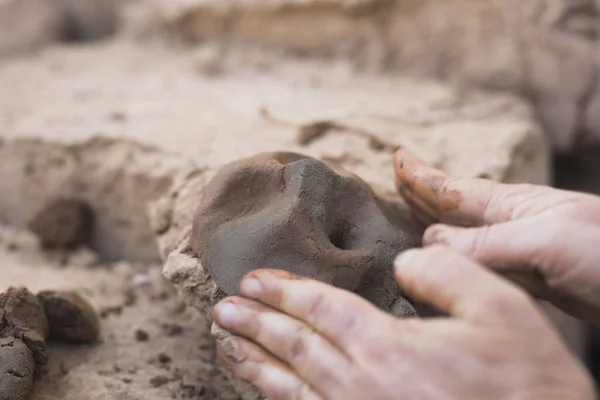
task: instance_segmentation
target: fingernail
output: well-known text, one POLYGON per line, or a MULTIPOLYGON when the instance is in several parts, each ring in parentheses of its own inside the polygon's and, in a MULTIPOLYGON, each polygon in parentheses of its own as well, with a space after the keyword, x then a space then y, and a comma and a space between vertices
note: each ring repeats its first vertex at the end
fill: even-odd
POLYGON ((238 317, 238 309, 233 303, 229 302, 224 302, 217 305, 215 309, 218 322, 219 325, 224 328, 234 328, 238 317))
POLYGON ((427 246, 427 245, 438 244, 450 244, 452 238, 454 234, 454 230, 443 225, 434 225, 426 230, 423 237, 423 244, 427 246))
POLYGON ((416 252, 416 250, 406 250, 402 252, 395 258, 394 263, 395 270, 401 268, 406 265, 409 264, 414 257, 416 252))
POLYGON ((241 289, 242 294, 248 297, 255 298, 259 298, 261 293, 261 284, 257 279, 253 278, 242 280, 241 289))
POLYGON ((217 345, 219 346, 223 354, 230 362, 238 364, 243 362, 247 359, 247 355, 244 350, 239 340, 235 336, 230 336, 230 337, 217 341, 217 345))

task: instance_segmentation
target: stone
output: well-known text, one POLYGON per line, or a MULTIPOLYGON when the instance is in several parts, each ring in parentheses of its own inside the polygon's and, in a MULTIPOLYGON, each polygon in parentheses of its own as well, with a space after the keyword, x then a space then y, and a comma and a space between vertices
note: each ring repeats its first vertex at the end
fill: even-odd
POLYGON ((175 159, 150 146, 128 141, 100 138, 80 143, 64 143, 26 139, 7 142, 0 146, 0 180, 4 183, 0 189, 0 219, 15 227, 26 228, 29 223, 45 244, 69 246, 84 242, 104 260, 116 260, 157 261, 159 257, 152 230, 150 229, 145 204, 157 198, 168 190, 183 161, 175 159), (93 224, 90 224, 90 208, 94 213, 93 224), (68 217, 70 224, 63 224, 64 217, 68 217))
POLYGON ((63 30, 65 39, 76 41, 89 41, 103 39, 116 33, 119 27, 119 2, 115 0, 52 0, 56 3, 64 10, 65 16, 65 20, 63 30))
POLYGON ((89 205, 84 201, 74 198, 64 198, 62 199, 56 199, 52 201, 36 214, 28 224, 29 229, 36 234, 40 241, 42 246, 52 248, 74 248, 89 243, 93 229, 93 211, 89 205))
POLYGON ((77 343, 92 343, 98 340, 100 332, 100 320, 98 315, 92 305, 75 291, 41 291, 37 296, 43 306, 49 325, 49 339, 77 343))
POLYGON ((279 50, 298 55, 317 57, 327 56, 350 61, 358 68, 455 80, 463 85, 505 90, 527 97, 535 104, 549 141, 556 151, 569 151, 584 131, 600 143, 599 123, 593 112, 599 103, 597 76, 600 67, 597 58, 600 23, 598 4, 593 0, 570 1, 566 0, 490 0, 437 0, 424 2, 420 0, 308 0, 241 1, 237 0, 154 0, 156 8, 166 22, 187 38, 279 50))
MULTIPOLYGON (((394 201, 380 197, 361 179, 332 163, 327 163, 296 153, 266 153, 227 164, 205 188, 194 217, 190 242, 190 247, 222 291, 229 295, 239 295, 239 283, 246 274, 257 268, 270 268, 286 270, 298 275, 315 279, 359 294, 383 310, 390 311, 396 300, 402 296, 393 276, 392 265, 394 257, 403 250, 420 246, 423 228, 412 220, 408 207, 398 199, 394 201)), ((403 317, 415 315, 414 309, 404 310, 397 307, 403 317)))
POLYGON ((119 3, 114 0, 0 0, 0 59, 12 56, 29 53, 42 49, 50 44, 65 40, 70 41, 85 41, 102 39, 112 35, 119 29, 119 3))
POLYGON ((59 40, 62 34, 63 14, 62 9, 52 1, 42 0, 0 0, 0 60, 7 57, 38 50, 48 44, 59 40))

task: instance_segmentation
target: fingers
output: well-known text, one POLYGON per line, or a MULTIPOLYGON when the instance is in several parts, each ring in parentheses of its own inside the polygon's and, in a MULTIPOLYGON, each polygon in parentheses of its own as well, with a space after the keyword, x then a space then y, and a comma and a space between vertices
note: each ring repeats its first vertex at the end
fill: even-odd
POLYGON ((467 226, 503 222, 513 219, 517 207, 525 200, 535 195, 532 191, 538 191, 535 187, 527 185, 506 185, 483 179, 463 179, 450 177, 441 171, 426 164, 403 148, 395 153, 394 162, 397 184, 400 188, 400 193, 409 204, 437 221, 467 226))
POLYGON ((298 320, 255 301, 237 297, 230 297, 221 302, 215 309, 215 320, 221 327, 234 334, 246 338, 259 345, 288 365, 302 378, 313 386, 318 393, 330 393, 332 387, 341 387, 340 377, 347 376, 344 372, 348 369, 349 359, 331 343, 304 323, 298 320))
MULTIPOLYGON (((527 219, 473 228, 463 228, 440 224, 430 226, 425 232, 423 238, 423 245, 445 245, 462 253, 482 264, 502 270, 526 269, 530 270, 534 268, 534 261, 541 261, 537 254, 544 251, 544 244, 538 239, 543 235, 547 235, 547 231, 532 236, 524 237, 523 232, 535 232, 539 229, 532 229, 532 222, 527 219)), ((549 246, 555 246, 550 238, 549 246)))
POLYGON ((456 251, 441 247, 435 246, 425 249, 404 251, 396 260, 395 265, 396 278, 407 294, 417 300, 428 303, 455 317, 473 321, 492 323, 521 322, 535 317, 533 302, 519 289, 456 251))
POLYGON ((536 297, 549 301, 569 314, 596 324, 600 321, 600 312, 594 304, 599 283, 594 268, 585 268, 580 261, 582 254, 592 254, 591 250, 600 238, 599 232, 590 226, 557 220, 545 220, 528 219, 477 228, 459 228, 440 224, 429 227, 426 231, 423 239, 424 245, 445 245, 462 253, 480 263, 503 273, 503 275, 536 297), (573 234, 588 240, 580 240, 575 243, 566 237, 573 234))
POLYGON ((313 280, 301 279, 287 272, 274 270, 257 270, 250 273, 241 281, 241 292, 243 296, 257 300, 303 322, 321 334, 337 347, 341 349, 356 347, 356 342, 372 340, 373 333, 364 327, 389 322, 391 318, 368 302, 354 294, 313 280))
POLYGON ((255 344, 245 339, 233 335, 217 341, 217 351, 219 358, 226 362, 236 375, 257 387, 271 400, 323 400, 320 396, 316 393, 286 365, 255 344))

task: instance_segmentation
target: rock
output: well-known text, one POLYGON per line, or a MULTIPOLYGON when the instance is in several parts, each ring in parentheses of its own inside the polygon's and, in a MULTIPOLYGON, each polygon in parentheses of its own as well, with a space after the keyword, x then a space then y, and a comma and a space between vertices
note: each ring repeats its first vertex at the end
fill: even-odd
POLYGON ((13 337, 8 338, 0 338, 0 400, 25 400, 29 398, 34 376, 35 366, 35 362, 31 350, 20 340, 13 337))
MULTIPOLYGON (((412 220, 407 206, 399 200, 393 201, 379 197, 358 177, 337 166, 295 153, 266 153, 231 163, 224 167, 205 188, 194 218, 190 247, 219 287, 228 295, 239 295, 239 284, 243 277, 252 270, 263 267, 287 270, 298 275, 312 278, 359 294, 380 308, 389 311, 396 300, 402 296, 393 276, 391 266, 396 255, 403 250, 420 246, 423 228, 412 220)), ((414 309, 400 316, 414 315, 414 309)))
POLYGON ((84 41, 101 39, 110 36, 117 31, 119 23, 118 2, 114 0, 0 0, 0 58, 31 52, 40 49, 49 44, 63 40, 75 40, 84 41))
POLYGON ((74 248, 89 243, 93 229, 93 211, 87 203, 81 200, 73 198, 66 198, 53 200, 33 217, 28 226, 31 231, 37 235, 41 243, 44 247, 55 248, 74 248))
POLYGON ((42 0, 0 0, 0 59, 5 57, 33 51, 41 48, 48 44, 59 40, 62 34, 64 15, 62 9, 52 1, 42 0))
POLYGON ((11 287, 4 293, 0 294, 0 338, 17 338, 24 342, 31 351, 37 367, 46 364, 48 359, 45 342, 48 335, 48 322, 44 313, 44 309, 34 294, 30 292, 25 288, 15 288, 11 287))
POLYGON ((49 326, 49 339, 78 343, 93 343, 98 339, 100 331, 100 322, 99 317, 91 304, 74 291, 41 291, 37 296, 44 308, 47 318, 49 326))
POLYGON ((117 260, 156 261, 160 259, 152 230, 150 229, 145 204, 165 193, 171 185, 175 175, 181 171, 180 164, 186 163, 149 146, 125 140, 99 138, 87 141, 68 144, 27 139, 6 142, 0 149, 0 181, 4 182, 0 190, 0 219, 15 227, 24 227, 31 221, 35 231, 45 243, 64 246, 85 241, 103 260, 117 260), (67 226, 57 222, 63 215, 73 222, 67 226), (94 212, 94 221, 88 234, 90 207, 94 212), (53 203, 56 199, 78 199, 72 200, 53 203), (47 208, 32 221, 31 216, 47 208))
POLYGON ((595 109, 600 100, 596 76, 600 67, 596 57, 600 24, 598 5, 592 0, 571 1, 567 0, 493 0, 482 2, 478 0, 437 0, 425 2, 418 0, 312 0, 308 1, 290 0, 257 1, 213 0, 204 1, 170 0, 154 0, 158 11, 166 22, 188 38, 255 46, 314 56, 332 56, 350 61, 360 68, 367 68, 456 80, 466 85, 506 90, 526 96, 535 103, 548 137, 556 150, 565 151, 571 149, 580 133, 592 130, 596 141, 600 143, 600 132, 597 120, 587 110, 595 109))
POLYGON ((141 329, 137 329, 135 332, 135 337, 137 341, 141 342, 145 342, 149 340, 149 335, 146 331, 141 329))
POLYGON ((118 1, 114 0, 52 0, 65 11, 64 35, 66 39, 78 41, 88 41, 102 39, 107 37, 116 33, 119 26, 118 1))

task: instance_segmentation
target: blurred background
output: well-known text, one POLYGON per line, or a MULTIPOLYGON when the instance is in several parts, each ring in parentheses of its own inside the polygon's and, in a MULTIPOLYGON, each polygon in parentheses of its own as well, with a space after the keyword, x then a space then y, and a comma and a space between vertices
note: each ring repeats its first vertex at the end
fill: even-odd
MULTIPOLYGON (((20 232, 36 212, 56 196, 82 196, 95 211, 97 223, 88 245, 97 258, 108 263, 161 264, 177 235, 146 212, 147 204, 167 195, 183 171, 212 171, 230 161, 262 151, 291 150, 338 162, 383 192, 394 192, 390 160, 394 147, 405 146, 429 162, 453 174, 512 182, 528 182, 600 194, 600 0, 12 0, 0 0, 0 224, 20 232)), ((569 344, 600 380, 600 332, 552 310, 548 311, 569 344)), ((36 268, 12 273, 8 266, 5 285, 36 280, 36 268)), ((80 284, 100 298, 103 290, 82 278, 80 284)), ((54 270, 60 282, 71 279, 68 270, 54 270)), ((193 203, 173 206, 175 215, 193 207, 193 203)), ((108 342, 116 349, 126 344, 108 342)))

